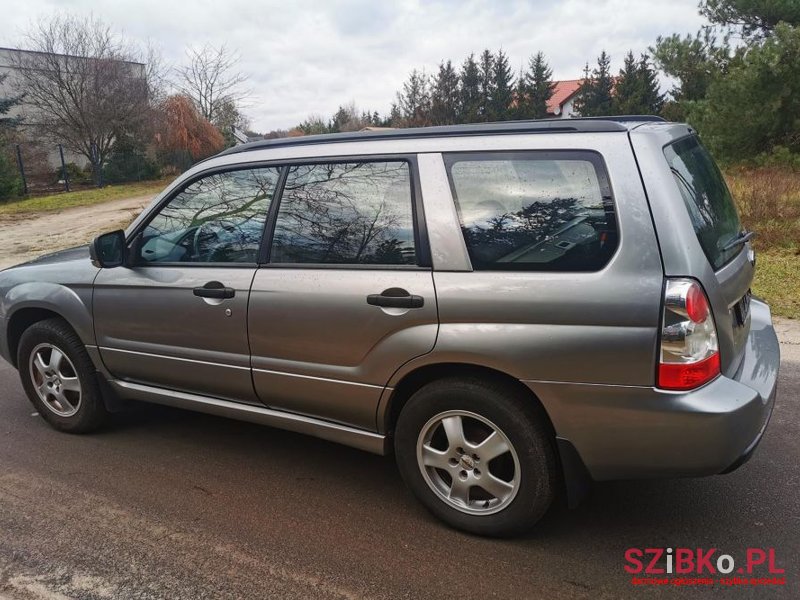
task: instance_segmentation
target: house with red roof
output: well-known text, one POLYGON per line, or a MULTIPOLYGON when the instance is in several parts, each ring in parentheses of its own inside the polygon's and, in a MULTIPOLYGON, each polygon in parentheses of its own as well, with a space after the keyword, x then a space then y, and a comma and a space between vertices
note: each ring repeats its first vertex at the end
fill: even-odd
POLYGON ((548 115, 558 118, 569 118, 577 115, 574 109, 574 102, 583 80, 581 79, 553 81, 553 94, 548 101, 548 115))

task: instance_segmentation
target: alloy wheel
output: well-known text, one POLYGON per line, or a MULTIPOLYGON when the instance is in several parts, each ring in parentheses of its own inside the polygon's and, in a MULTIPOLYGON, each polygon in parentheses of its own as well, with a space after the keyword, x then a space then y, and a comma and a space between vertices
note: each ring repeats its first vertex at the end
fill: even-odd
POLYGON ((461 512, 477 515, 493 514, 507 507, 517 494, 520 484, 520 464, 516 451, 508 438, 497 425, 477 414, 468 411, 450 410, 439 414, 430 419, 421 430, 417 443, 417 462, 427 484, 443 501, 461 512))
POLYGON ((30 355, 29 368, 30 374, 36 393, 48 409, 60 417, 70 417, 77 413, 80 407, 82 395, 81 384, 74 366, 67 355, 53 344, 43 343, 36 346, 30 355))

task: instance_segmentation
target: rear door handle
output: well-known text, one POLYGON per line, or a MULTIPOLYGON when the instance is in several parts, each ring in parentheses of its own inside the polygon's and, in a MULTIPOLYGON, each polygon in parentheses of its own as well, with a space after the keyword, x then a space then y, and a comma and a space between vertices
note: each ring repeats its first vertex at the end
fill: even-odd
POLYGON ((380 294, 371 294, 367 296, 367 303, 375 306, 391 308, 420 308, 424 306, 424 298, 417 295, 413 295, 401 288, 390 288, 385 290, 380 294))
POLYGON ((193 288, 193 295, 204 298, 221 299, 233 298, 235 295, 235 291, 233 288, 227 287, 219 281, 210 281, 202 287, 193 288))

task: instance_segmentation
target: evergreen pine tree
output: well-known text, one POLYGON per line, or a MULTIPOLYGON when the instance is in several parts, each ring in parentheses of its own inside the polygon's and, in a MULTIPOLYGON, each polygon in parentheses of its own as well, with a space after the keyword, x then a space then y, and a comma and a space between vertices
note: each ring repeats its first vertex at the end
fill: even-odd
POLYGON ((480 94, 480 73, 478 65, 475 60, 474 54, 470 54, 462 66, 460 77, 461 81, 460 94, 460 108, 458 120, 459 123, 469 123, 478 122, 480 118, 481 95, 480 94))
POLYGON ((526 75, 529 99, 528 106, 529 118, 539 119, 548 117, 547 104, 553 94, 554 88, 552 78, 552 71, 549 67, 542 52, 539 52, 529 60, 529 70, 526 75))
POLYGON ((642 54, 639 63, 640 80, 642 88, 642 93, 641 114, 656 115, 660 114, 663 108, 665 99, 664 94, 661 94, 657 71, 650 61, 648 54, 642 54))
POLYGON ((480 56, 479 71, 480 75, 479 90, 480 98, 479 121, 487 121, 491 120, 492 105, 494 94, 494 57, 489 49, 485 49, 480 56))
MULTIPOLYGON (((21 190, 21 183, 13 159, 6 150, 6 146, 8 134, 20 123, 20 118, 5 116, 11 109, 21 103, 21 97, 0 98, 0 201, 19 194, 21 190)), ((0 73, 0 86, 8 75, 0 73)))
POLYGON ((434 125, 456 124, 459 116, 459 78, 450 60, 445 63, 440 63, 438 72, 434 78, 431 96, 431 120, 434 125))
POLYGON ((580 116, 588 116, 588 112, 590 111, 594 101, 594 83, 591 77, 588 61, 584 66, 584 71, 581 83, 576 94, 573 106, 575 113, 580 116))
POLYGON ((490 116, 490 120, 497 121, 504 121, 512 118, 511 111, 514 96, 513 87, 514 82, 507 55, 500 49, 495 58, 493 75, 494 85, 494 93, 491 104, 490 116))
POLYGON ((329 129, 332 133, 336 133, 344 131, 349 121, 351 116, 346 107, 340 105, 337 111, 332 118, 329 124, 329 129))
POLYGON ((610 56, 603 50, 598 58, 598 65, 589 75, 589 68, 587 63, 584 73, 584 79, 577 96, 575 103, 575 109, 578 114, 586 117, 610 115, 613 111, 613 100, 614 80, 610 72, 610 56))
MULTIPOLYGON (((4 98, 0 97, 0 134, 1 136, 3 131, 12 129, 20 123, 21 119, 18 117, 9 117, 5 116, 13 107, 18 106, 21 102, 21 96, 11 96, 4 98)), ((8 74, 0 74, 0 87, 8 76, 8 74)))
POLYGON ((396 102, 392 102, 388 118, 387 117, 388 126, 395 127, 403 127, 403 117, 400 108, 396 102))
POLYGON ((397 106, 402 119, 403 125, 409 127, 424 126, 430 124, 430 80, 425 72, 414 69, 407 80, 403 85, 403 90, 397 94, 397 106))
POLYGON ((613 114, 639 114, 639 108, 641 100, 641 93, 642 87, 640 79, 640 75, 639 66, 631 50, 625 57, 623 66, 619 73, 616 86, 612 110, 613 114))
POLYGON ((615 85, 612 113, 621 115, 658 114, 663 106, 663 97, 660 92, 655 71, 650 65, 647 55, 642 55, 638 61, 634 57, 633 52, 629 50, 615 85))
POLYGON ((513 94, 514 98, 513 107, 511 113, 515 120, 522 120, 530 118, 530 92, 527 80, 526 75, 521 68, 515 85, 513 94))

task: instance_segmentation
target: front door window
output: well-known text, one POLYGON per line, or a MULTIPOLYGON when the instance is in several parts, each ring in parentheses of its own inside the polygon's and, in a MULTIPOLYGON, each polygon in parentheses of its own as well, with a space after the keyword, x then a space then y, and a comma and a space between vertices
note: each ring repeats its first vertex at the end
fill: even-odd
POLYGON ((142 265, 172 263, 255 263, 269 206, 273 198, 280 172, 278 168, 258 168, 230 171, 209 175, 192 183, 170 200, 156 215, 145 228, 143 238, 137 249, 137 262, 142 265))

